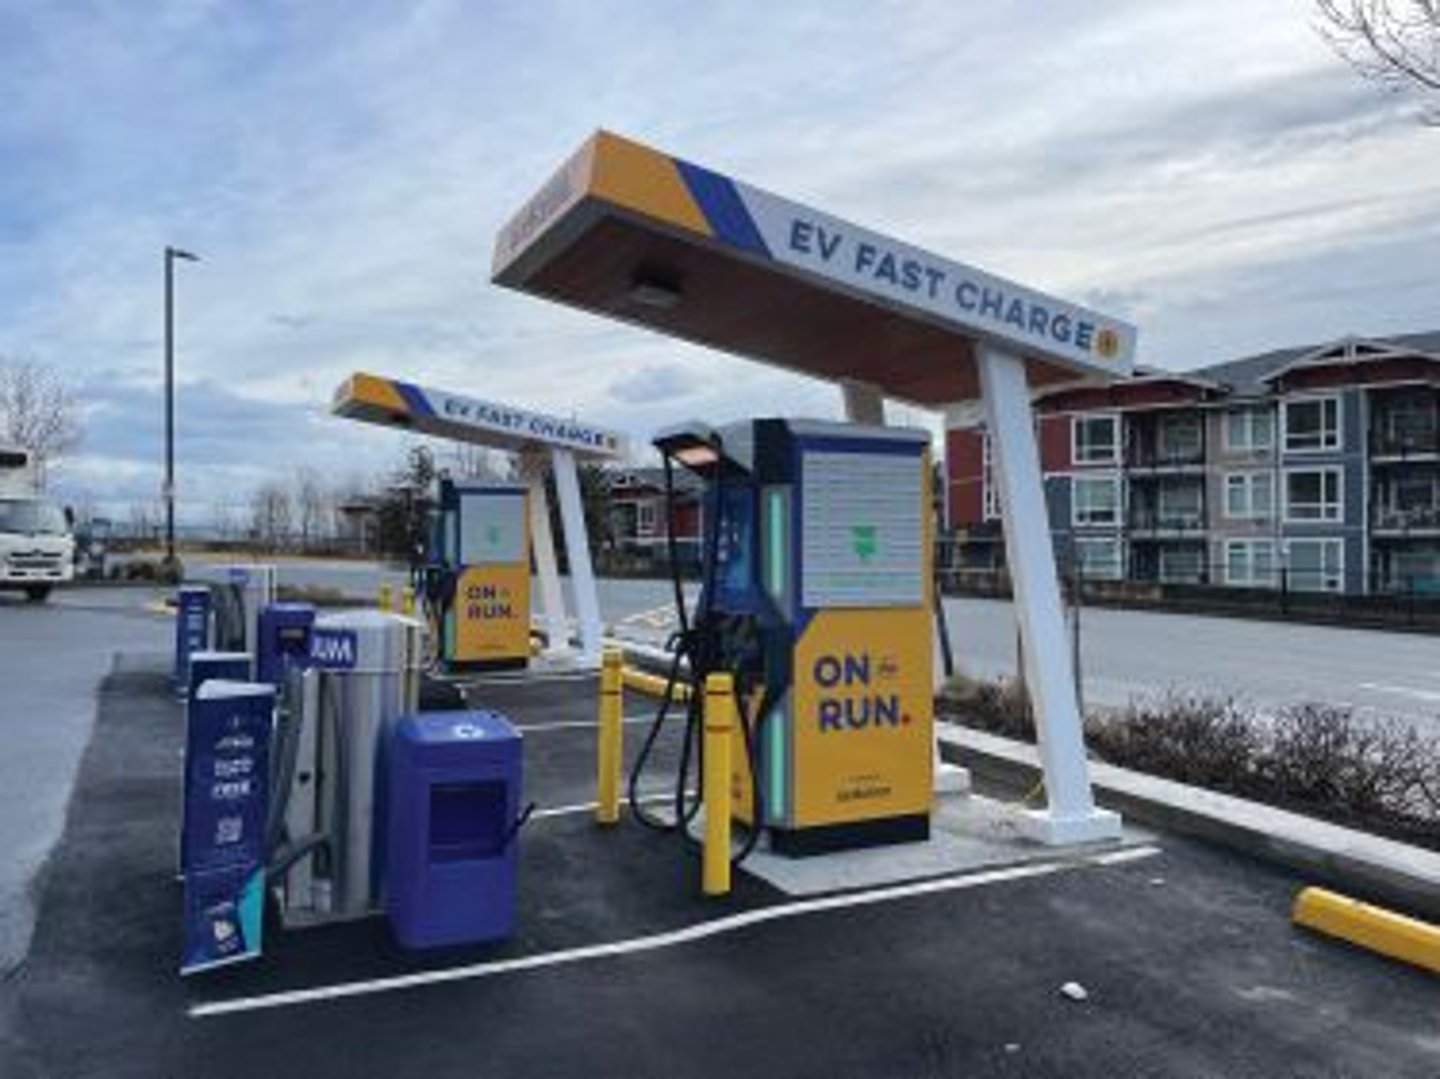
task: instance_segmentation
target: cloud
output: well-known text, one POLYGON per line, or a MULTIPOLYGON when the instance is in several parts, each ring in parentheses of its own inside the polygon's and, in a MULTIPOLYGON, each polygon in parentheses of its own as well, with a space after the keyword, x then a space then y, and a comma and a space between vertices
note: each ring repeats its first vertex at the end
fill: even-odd
POLYGON ((646 365, 611 382, 608 388, 610 396, 622 404, 649 403, 668 400, 679 401, 693 394, 701 384, 702 379, 698 372, 675 364, 646 365))
POLYGON ((203 257, 176 270, 182 495, 194 507, 219 497, 242 500, 256 481, 308 462, 340 474, 384 468, 404 448, 401 437, 328 417, 330 393, 349 372, 363 368, 620 427, 642 447, 654 429, 690 414, 716 423, 755 413, 838 415, 834 388, 490 287, 489 256, 496 229, 585 135, 603 123, 755 183, 983 267, 1118 312, 1139 323, 1144 361, 1181 367, 1335 333, 1425 329, 1436 321, 1422 282, 1432 275, 1440 198, 1440 140, 1332 57, 1296 6, 1251 3, 1046 5, 1043 29, 1023 0, 976 5, 941 2, 771 5, 758 33, 753 9, 738 5, 473 5, 451 0, 333 5, 175 1, 151 5, 32 5, 0 24, 0 351, 32 354, 74 375, 91 401, 89 438, 64 482, 147 497, 158 489, 162 247, 178 243, 203 257))

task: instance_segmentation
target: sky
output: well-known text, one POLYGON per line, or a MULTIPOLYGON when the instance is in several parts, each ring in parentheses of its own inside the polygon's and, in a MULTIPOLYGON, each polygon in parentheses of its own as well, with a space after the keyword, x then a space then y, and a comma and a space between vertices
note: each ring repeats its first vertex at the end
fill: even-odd
MULTIPOLYGON (((1352 333, 1378 335, 1440 329, 1440 130, 1417 123, 1417 102, 1365 85, 1320 40, 1309 0, 1180 0, 758 3, 182 0, 152 3, 0 0, 0 356, 33 359, 63 373, 82 400, 87 437, 56 474, 62 493, 108 512, 158 498, 162 444, 162 248, 171 243, 201 256, 177 267, 178 471, 181 521, 240 512, 256 484, 310 467, 337 484, 365 483, 402 457, 401 436, 328 416, 328 399, 347 373, 361 369, 614 426, 642 447, 656 428, 695 416, 717 424, 756 413, 838 417, 838 389, 496 288, 487 281, 495 232, 587 135, 603 126, 852 221, 1136 323, 1141 363, 1183 369, 1352 333)), ((933 415, 899 406, 891 419, 936 425, 933 415)))

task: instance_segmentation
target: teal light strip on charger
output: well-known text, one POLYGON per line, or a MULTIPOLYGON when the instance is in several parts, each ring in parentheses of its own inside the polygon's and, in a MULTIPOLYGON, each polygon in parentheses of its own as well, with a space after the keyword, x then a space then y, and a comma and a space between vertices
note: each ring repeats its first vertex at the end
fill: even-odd
MULTIPOLYGON (((772 598, 779 604, 785 598, 787 577, 787 516, 786 490, 770 489, 765 495, 766 535, 769 542, 765 584, 772 598)), ((766 755, 768 775, 767 815, 770 822, 783 823, 786 809, 785 798, 787 784, 785 710, 784 705, 777 705, 766 718, 768 743, 766 755)))
POLYGON ((769 548, 767 586, 773 598, 778 601, 782 598, 785 590, 786 570, 785 500, 783 491, 772 490, 767 493, 766 505, 769 548))

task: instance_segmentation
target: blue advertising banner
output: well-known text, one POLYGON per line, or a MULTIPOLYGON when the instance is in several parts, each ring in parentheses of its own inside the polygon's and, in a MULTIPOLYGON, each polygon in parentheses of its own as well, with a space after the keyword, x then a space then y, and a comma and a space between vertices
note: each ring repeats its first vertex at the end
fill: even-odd
POLYGON ((265 826, 269 795, 269 747, 274 706, 274 687, 252 683, 211 680, 198 687, 188 710, 182 850, 184 881, 185 950, 180 973, 184 974, 260 955, 264 892, 265 826))

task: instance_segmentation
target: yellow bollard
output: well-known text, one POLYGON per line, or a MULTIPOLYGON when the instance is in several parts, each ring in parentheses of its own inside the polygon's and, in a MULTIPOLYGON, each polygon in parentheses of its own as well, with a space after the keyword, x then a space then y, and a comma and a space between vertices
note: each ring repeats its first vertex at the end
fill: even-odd
POLYGON ((388 612, 392 610, 392 590, 390 584, 380 584, 378 591, 378 609, 382 611, 388 612))
POLYGON ((406 586, 402 593, 402 598, 401 613, 409 617, 413 617, 416 609, 416 596, 414 586, 406 586))
POLYGON ((613 825, 619 821, 619 796, 623 747, 623 654, 619 648, 606 648, 603 654, 600 681, 600 696, 598 742, 598 785, 596 819, 600 825, 613 825))
POLYGON ((705 681, 704 722, 704 742, 703 799, 705 810, 705 834, 703 858, 703 893, 712 896, 729 894, 731 885, 731 744, 736 721, 733 677, 728 674, 710 674, 705 681))

